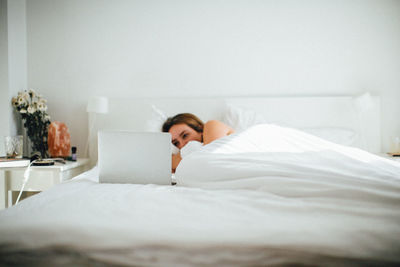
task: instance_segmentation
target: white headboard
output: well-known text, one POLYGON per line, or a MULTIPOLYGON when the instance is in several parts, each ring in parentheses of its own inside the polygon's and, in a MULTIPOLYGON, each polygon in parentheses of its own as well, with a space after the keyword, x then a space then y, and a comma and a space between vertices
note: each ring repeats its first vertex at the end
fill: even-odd
MULTIPOLYGON (((147 121, 152 118, 153 112, 151 106, 154 105, 170 116, 180 113, 189 112, 194 114, 204 121, 215 119, 221 120, 226 109, 227 102, 259 113, 269 122, 300 128, 323 127, 334 127, 348 129, 358 133, 363 140, 363 148, 371 152, 377 153, 381 152, 380 121, 380 97, 372 96, 373 106, 361 113, 355 108, 353 96, 336 96, 330 97, 324 96, 302 97, 204 97, 182 98, 139 98, 131 99, 109 98, 109 114, 97 114, 90 136, 89 155, 93 164, 97 161, 97 131, 103 129, 117 129, 142 131, 146 129, 147 121)), ((93 122, 94 117, 90 113, 89 124, 93 122)))

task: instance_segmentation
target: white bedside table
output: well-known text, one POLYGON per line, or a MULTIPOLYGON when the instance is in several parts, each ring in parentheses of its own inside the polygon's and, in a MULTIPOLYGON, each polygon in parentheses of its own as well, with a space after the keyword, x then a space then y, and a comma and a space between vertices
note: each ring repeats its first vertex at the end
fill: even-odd
MULTIPOLYGON (((66 161, 66 164, 59 163, 55 163, 55 165, 49 166, 32 166, 29 180, 24 189, 24 192, 40 192, 48 189, 54 185, 70 179, 89 169, 89 159, 79 159, 76 161, 66 161)), ((11 206, 15 201, 12 193, 15 191, 19 192, 21 189, 23 181, 23 174, 27 167, 12 167, 8 168, 0 168, 0 209, 11 206)))

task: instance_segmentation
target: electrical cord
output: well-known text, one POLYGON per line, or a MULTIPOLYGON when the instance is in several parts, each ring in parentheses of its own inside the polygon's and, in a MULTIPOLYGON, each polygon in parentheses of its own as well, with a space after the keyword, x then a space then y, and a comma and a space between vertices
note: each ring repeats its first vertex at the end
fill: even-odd
POLYGON ((25 186, 27 183, 29 179, 30 174, 30 170, 33 163, 37 161, 39 161, 39 159, 34 159, 36 160, 31 161, 24 173, 24 178, 22 186, 17 199, 15 204, 18 204, 19 201, 25 186))
POLYGON ((24 178, 22 186, 15 204, 18 204, 19 201, 23 191, 28 181, 30 176, 31 166, 36 162, 42 161, 45 160, 62 163, 63 164, 65 164, 65 160, 62 158, 51 158, 41 159, 40 157, 36 156, 32 157, 33 160, 30 163, 24 173, 24 178))

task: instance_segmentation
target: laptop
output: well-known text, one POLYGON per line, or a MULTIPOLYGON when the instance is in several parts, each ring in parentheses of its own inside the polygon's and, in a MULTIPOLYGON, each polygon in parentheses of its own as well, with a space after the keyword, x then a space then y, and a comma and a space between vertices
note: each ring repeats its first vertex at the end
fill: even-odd
POLYGON ((146 184, 150 184, 171 185, 171 136, 169 133, 153 132, 139 132, 107 130, 108 131, 100 131, 98 135, 98 157, 99 179, 99 183, 123 183, 146 184))

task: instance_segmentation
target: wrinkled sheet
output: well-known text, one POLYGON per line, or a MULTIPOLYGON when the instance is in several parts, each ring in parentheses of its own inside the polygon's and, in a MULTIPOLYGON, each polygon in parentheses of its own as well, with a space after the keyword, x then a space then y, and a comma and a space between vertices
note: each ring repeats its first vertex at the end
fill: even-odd
POLYGON ((400 182, 400 163, 367 152, 356 148, 336 144, 298 130, 270 124, 260 124, 240 133, 227 136, 202 147, 188 143, 188 152, 183 148, 182 154, 184 157, 177 169, 175 175, 178 185, 208 188, 252 189, 289 197, 294 196, 306 197, 310 194, 319 194, 326 197, 330 191, 335 190, 333 196, 340 197, 338 190, 356 192, 352 189, 365 193, 370 191, 379 195, 380 189, 383 197, 386 191, 398 193, 400 182))
POLYGON ((23 200, 17 205, 0 212, 0 265, 27 264, 35 259, 40 263, 49 263, 53 266, 61 265, 86 266, 91 264, 151 266, 245 266, 300 264, 328 266, 365 266, 400 265, 400 201, 399 164, 352 148, 342 147, 299 132, 270 125, 265 125, 250 129, 239 135, 232 135, 193 151, 185 156, 177 170, 176 177, 179 186, 123 184, 99 184, 97 167, 70 181, 57 185, 46 191, 23 200))

